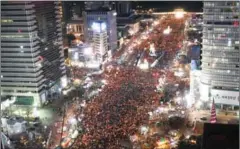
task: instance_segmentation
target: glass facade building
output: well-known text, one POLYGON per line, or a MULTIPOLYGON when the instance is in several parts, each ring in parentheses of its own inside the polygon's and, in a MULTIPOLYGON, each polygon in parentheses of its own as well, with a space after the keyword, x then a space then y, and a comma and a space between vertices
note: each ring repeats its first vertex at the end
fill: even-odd
POLYGON ((61 81, 66 82, 65 68, 63 56, 62 35, 61 19, 62 15, 60 2, 46 1, 33 2, 15 1, 16 2, 9 1, 1 2, 1 95, 4 96, 13 97, 17 100, 19 104, 23 104, 27 101, 35 106, 41 106, 46 100, 48 96, 53 93, 58 92, 61 85, 61 81))
POLYGON ((239 90, 240 75, 239 70, 239 52, 240 27, 239 23, 240 19, 240 1, 204 1, 203 18, 204 22, 203 29, 203 36, 202 61, 202 65, 201 86, 202 84, 201 98, 205 100, 214 99, 217 104, 225 105, 223 104, 235 105, 235 104, 239 105, 239 93, 237 97, 239 90), (220 94, 226 91, 229 93, 229 97, 220 94), (234 103, 228 102, 230 98, 230 100, 235 99, 234 103))
POLYGON ((117 49, 117 32, 116 15, 116 11, 112 10, 108 10, 102 9, 103 10, 99 10, 87 11, 83 12, 84 28, 84 37, 86 42, 91 44, 91 43, 95 42, 93 40, 93 31, 91 27, 94 22, 98 21, 102 21, 106 23, 107 38, 108 46, 108 50, 109 50, 113 51, 117 49))

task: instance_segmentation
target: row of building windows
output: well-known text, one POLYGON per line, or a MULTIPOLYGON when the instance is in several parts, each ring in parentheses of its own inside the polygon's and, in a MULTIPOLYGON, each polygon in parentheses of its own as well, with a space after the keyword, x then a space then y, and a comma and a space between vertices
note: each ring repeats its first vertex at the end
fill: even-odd
POLYGON ((237 8, 220 8, 214 7, 216 8, 212 8, 208 9, 204 8, 204 13, 228 13, 235 12, 239 12, 239 9, 237 8))
POLYGON ((14 58, 19 59, 25 58, 24 59, 26 58, 27 59, 37 58, 38 56, 39 55, 31 56, 20 55, 16 56, 3 56, 3 58, 11 58, 16 59, 14 58))
MULTIPOLYGON (((34 72, 35 73, 31 72, 33 73, 26 72, 25 73, 26 75, 21 76, 16 76, 18 75, 12 76, 3 76, 3 78, 14 78, 12 77, 20 78, 18 77, 23 78, 37 78, 41 75, 43 75, 41 73, 37 75, 37 71, 36 73, 34 72), (28 75, 30 74, 35 74, 35 76, 25 76, 28 75)), ((17 73, 16 72, 16 74, 17 74, 17 73)))
POLYGON ((29 38, 29 35, 1 35, 1 38, 29 38))
POLYGON ((30 81, 32 82, 28 81, 19 81, 13 80, 15 81, 11 80, 1 80, 1 82, 7 82, 20 83, 29 83, 29 84, 33 83, 37 83, 41 80, 37 81, 30 81))
POLYGON ((239 32, 240 31, 239 28, 230 28, 226 26, 227 27, 221 27, 213 26, 215 27, 211 26, 204 26, 203 29, 203 31, 211 31, 224 33, 228 32, 227 33, 239 32))
POLYGON ((215 46, 217 45, 213 46, 203 45, 203 51, 204 49, 209 50, 230 50, 228 51, 235 50, 239 50, 239 46, 232 47, 224 46, 215 46))
POLYGON ((227 39, 216 39, 218 40, 210 39, 203 39, 203 44, 208 44, 209 45, 213 44, 217 45, 220 44, 218 45, 232 46, 235 44, 238 45, 239 43, 239 41, 234 41, 227 39))
POLYGON ((214 2, 204 2, 204 7, 207 6, 205 7, 210 7, 225 6, 239 6, 239 2, 235 1, 214 1, 216 2, 212 1, 214 2))
MULTIPOLYGON (((29 73, 27 74, 32 73, 37 73, 43 70, 39 69, 38 70, 32 69, 26 69, 28 68, 24 69, 27 71, 4 71, 6 70, 2 71, 4 70, 0 71, 3 73, 14 73, 12 74, 17 73, 29 73)), ((11 67, 9 68, 14 68, 15 67, 11 67)), ((13 69, 13 70, 14 70, 15 69, 13 69)))
POLYGON ((7 53, 11 54, 12 53, 17 53, 15 54, 20 53, 32 53, 33 54, 39 51, 40 50, 28 51, 22 51, 18 50, 16 51, 1 51, 1 53, 7 53))
POLYGON ((223 76, 219 75, 215 75, 210 73, 209 74, 203 73, 203 77, 207 79, 208 80, 217 81, 221 81, 234 82, 239 81, 239 77, 228 76, 224 75, 223 76))
POLYGON ((225 75, 238 75, 239 73, 240 72, 235 70, 231 70, 227 69, 229 70, 214 69, 203 69, 202 72, 205 73, 215 74, 219 74, 222 75, 220 74, 225 75))
POLYGON ((2 19, 1 22, 4 23, 13 23, 13 22, 17 24, 18 23, 22 23, 33 22, 31 21, 36 22, 35 18, 29 19, 30 18, 26 19, 28 18, 24 19, 18 20, 20 19, 16 20, 10 19, 2 19))
POLYGON ((235 26, 239 25, 239 22, 229 21, 221 22, 223 21, 204 21, 204 24, 213 25, 234 25, 235 26))
POLYGON ((236 39, 235 41, 230 38, 223 38, 214 37, 210 38, 206 38, 208 39, 204 38, 203 37, 203 42, 207 44, 214 43, 218 43, 227 44, 228 46, 232 46, 232 44, 234 44, 238 45, 239 43, 238 39, 237 41, 236 39))
POLYGON ((221 20, 221 21, 229 19, 236 19, 236 20, 240 17, 237 15, 204 15, 204 20, 221 20))
POLYGON ((232 56, 233 57, 237 57, 239 53, 230 52, 226 52, 212 51, 203 51, 203 55, 206 55, 220 57, 228 57, 232 56))
POLYGON ((10 63, 10 62, 14 64, 14 63, 19 64, 19 63, 24 64, 29 64, 36 63, 41 60, 31 61, 33 60, 25 61, 7 61, 3 60, 0 62, 5 63, 10 63))
POLYGON ((239 58, 230 58, 232 59, 219 58, 209 57, 211 58, 207 57, 203 57, 202 60, 204 62, 212 62, 227 63, 238 63, 239 62, 239 58))
POLYGON ((37 31, 37 28, 32 28, 24 30, 18 29, 16 27, 16 30, 1 30, 1 33, 27 33, 37 31))
POLYGON ((205 34, 204 33, 203 38, 230 38, 235 39, 233 38, 238 39, 240 37, 239 34, 240 33, 210 33, 212 34, 208 33, 210 34, 205 34))
POLYGON ((1 22, 4 23, 12 23, 14 21, 10 19, 2 19, 1 22))
MULTIPOLYGON (((22 47, 20 46, 13 46, 10 44, 6 46, 1 45, 2 50, 3 49, 6 48, 11 49, 12 48, 16 48, 17 49, 22 47)), ((26 45, 22 48, 28 48, 26 49, 34 48, 38 48, 39 46, 39 44, 35 44, 35 45, 31 47, 31 46, 26 45)), ((12 41, 11 43, 13 43, 12 41)), ((28 43, 29 43, 29 42, 28 41, 28 43)))
POLYGON ((233 65, 235 64, 230 65, 232 64, 218 63, 208 63, 202 62, 203 69, 204 67, 209 68, 219 68, 223 69, 227 68, 232 69, 239 68, 239 64, 237 64, 233 65))
POLYGON ((15 88, 16 87, 21 88, 19 87, 26 88, 24 87, 31 88, 37 88, 41 86, 43 84, 36 86, 20 85, 1 85, 4 87, 14 87, 15 88))
MULTIPOLYGON (((20 8, 16 9, 11 9, 11 11, 32 11, 34 9, 24 8, 20 8)), ((9 11, 9 9, 5 9, 4 7, 2 8, 1 9, 2 12, 7 11, 9 11)))

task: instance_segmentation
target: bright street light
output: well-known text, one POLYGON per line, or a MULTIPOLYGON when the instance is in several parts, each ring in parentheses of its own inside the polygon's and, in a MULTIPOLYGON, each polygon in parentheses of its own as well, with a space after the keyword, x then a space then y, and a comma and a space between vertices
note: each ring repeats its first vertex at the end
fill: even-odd
POLYGON ((93 54, 92 48, 90 47, 84 49, 84 54, 89 56, 93 54))
POLYGON ((173 12, 175 13, 175 17, 178 19, 183 18, 185 13, 187 13, 182 9, 177 9, 173 12))
POLYGON ((179 19, 179 18, 183 18, 184 14, 183 12, 176 12, 175 15, 175 17, 179 19))

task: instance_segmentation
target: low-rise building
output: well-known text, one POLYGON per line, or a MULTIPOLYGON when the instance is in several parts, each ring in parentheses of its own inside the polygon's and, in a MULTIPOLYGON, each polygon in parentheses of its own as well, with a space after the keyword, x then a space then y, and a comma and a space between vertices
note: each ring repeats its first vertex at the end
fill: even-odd
POLYGON ((140 19, 142 19, 138 16, 132 15, 130 16, 122 17, 118 17, 117 20, 117 25, 118 35, 118 39, 120 39, 122 37, 129 36, 127 35, 132 35, 138 32, 140 28, 140 19))
POLYGON ((67 34, 73 34, 76 38, 76 42, 78 43, 79 41, 83 41, 84 39, 84 29, 83 22, 82 18, 76 18, 78 19, 73 19, 69 21, 68 22, 66 28, 67 34))

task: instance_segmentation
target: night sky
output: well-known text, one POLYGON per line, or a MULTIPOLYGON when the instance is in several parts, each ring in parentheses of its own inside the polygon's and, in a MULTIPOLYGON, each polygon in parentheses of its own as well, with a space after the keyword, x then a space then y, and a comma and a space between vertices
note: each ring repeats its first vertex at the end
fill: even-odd
POLYGON ((155 8, 159 10, 160 11, 172 11, 177 8, 182 8, 186 11, 201 12, 202 12, 203 2, 201 1, 190 1, 192 2, 186 1, 137 1, 133 2, 133 7, 136 7, 138 5, 142 6, 143 10, 144 8, 148 9, 151 8, 155 8))

